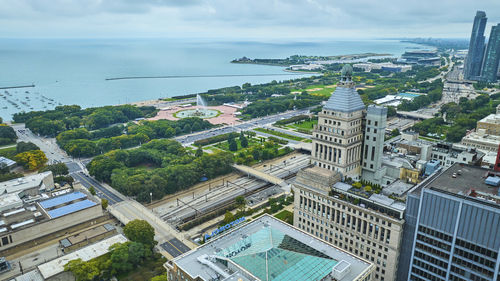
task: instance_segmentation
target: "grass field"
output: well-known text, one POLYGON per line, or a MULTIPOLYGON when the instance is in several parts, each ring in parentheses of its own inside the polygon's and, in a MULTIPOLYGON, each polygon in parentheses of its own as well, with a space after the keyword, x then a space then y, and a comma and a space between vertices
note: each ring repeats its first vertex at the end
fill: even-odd
POLYGON ((323 96, 328 97, 332 94, 335 89, 335 86, 333 85, 313 85, 311 86, 310 86, 305 89, 292 89, 291 92, 301 92, 305 91, 311 94, 312 95, 323 96))
POLYGON ((273 216, 289 224, 293 225, 293 213, 287 210, 282 210, 282 211, 278 213, 275 215, 273 216))
POLYGON ((0 149, 0 156, 7 157, 5 158, 13 159, 13 157, 17 154, 16 151, 16 146, 12 147, 0 149))
POLYGON ((304 138, 288 134, 280 132, 262 128, 256 128, 255 131, 257 131, 268 134, 280 137, 297 141, 301 141, 305 139, 304 138))
POLYGON ((284 127, 297 130, 307 131, 310 133, 312 132, 313 126, 317 124, 318 121, 316 120, 313 120, 309 121, 301 121, 297 123, 293 124, 289 124, 284 127))

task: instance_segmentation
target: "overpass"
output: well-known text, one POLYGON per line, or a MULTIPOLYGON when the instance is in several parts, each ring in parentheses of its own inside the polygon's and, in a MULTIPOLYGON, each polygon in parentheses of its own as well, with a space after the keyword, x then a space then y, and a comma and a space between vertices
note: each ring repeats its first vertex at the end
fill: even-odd
POLYGON ((286 184, 284 180, 275 176, 269 174, 255 169, 247 166, 241 165, 233 164, 233 168, 248 175, 248 176, 252 176, 256 178, 275 185, 285 186, 286 184))
POLYGON ((413 119, 424 120, 433 118, 435 116, 423 114, 415 112, 401 111, 397 111, 397 115, 401 117, 404 117, 413 119))

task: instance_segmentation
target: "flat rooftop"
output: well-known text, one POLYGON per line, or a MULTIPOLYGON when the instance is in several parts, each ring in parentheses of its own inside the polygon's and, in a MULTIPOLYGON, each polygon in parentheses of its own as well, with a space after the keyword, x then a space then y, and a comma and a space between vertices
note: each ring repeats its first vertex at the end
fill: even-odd
POLYGON ((52 187, 47 187, 43 184, 43 180, 47 177, 53 173, 51 171, 47 171, 42 173, 15 179, 3 182, 0 182, 0 194, 20 192, 24 190, 33 188, 38 187, 41 189, 54 188, 52 187))
POLYGON ((209 241, 205 244, 182 255, 167 263, 167 267, 171 262, 193 278, 198 277, 202 280, 211 280, 218 277, 222 280, 285 280, 289 281, 310 280, 318 280, 331 275, 333 268, 335 272, 342 271, 346 275, 336 277, 338 281, 356 280, 374 268, 373 264, 359 258, 286 223, 266 214, 252 221, 209 241))
POLYGON ((86 247, 43 264, 39 265, 38 269, 45 280, 52 277, 64 271, 64 265, 68 263, 69 261, 80 258, 84 261, 87 261, 105 254, 109 252, 109 247, 116 243, 122 243, 127 242, 127 239, 121 234, 116 235, 96 243, 86 247))
POLYGON ((496 174, 489 169, 459 163, 455 163, 447 169, 439 171, 436 175, 418 185, 415 189, 410 192, 419 194, 422 188, 431 188, 455 194, 467 196, 472 189, 476 191, 493 195, 498 195, 499 187, 492 186, 485 183, 487 177, 496 174))

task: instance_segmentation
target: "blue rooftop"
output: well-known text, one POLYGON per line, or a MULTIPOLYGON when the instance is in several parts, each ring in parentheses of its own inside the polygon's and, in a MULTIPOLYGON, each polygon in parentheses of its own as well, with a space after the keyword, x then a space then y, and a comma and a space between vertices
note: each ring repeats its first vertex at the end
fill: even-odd
POLYGON ((82 193, 77 191, 78 192, 75 192, 56 197, 40 202, 40 205, 45 209, 47 209, 63 204, 79 199, 84 198, 86 198, 86 195, 82 193))
POLYGON ((55 218, 59 217, 85 209, 96 205, 97 203, 94 202, 87 199, 87 200, 80 201, 75 203, 64 206, 63 207, 54 209, 47 212, 51 218, 55 218))
POLYGON ((338 86, 327 102, 324 108, 330 110, 343 112, 348 113, 358 111, 366 108, 359 95, 356 90, 352 87, 348 87, 338 86))

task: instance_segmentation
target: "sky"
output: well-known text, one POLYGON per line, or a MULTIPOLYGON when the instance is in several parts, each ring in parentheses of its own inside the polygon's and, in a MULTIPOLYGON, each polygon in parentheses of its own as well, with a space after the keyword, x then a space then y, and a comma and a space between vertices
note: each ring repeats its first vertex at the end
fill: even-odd
POLYGON ((155 37, 169 38, 270 39, 307 38, 388 38, 415 37, 454 38, 469 38, 473 19, 477 10, 484 10, 488 17, 487 36, 492 24, 500 23, 500 0, 290 0, 0 0, 0 37, 17 38, 128 38, 155 37))

